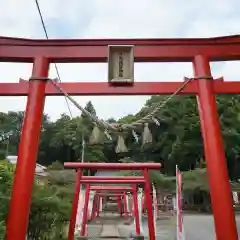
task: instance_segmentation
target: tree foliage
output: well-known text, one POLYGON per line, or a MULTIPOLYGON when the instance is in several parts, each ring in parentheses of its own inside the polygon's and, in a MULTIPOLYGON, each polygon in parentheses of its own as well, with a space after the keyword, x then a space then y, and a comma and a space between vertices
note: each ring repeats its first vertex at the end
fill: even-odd
MULTIPOLYGON (((88 144, 90 134, 93 128, 93 124, 86 116, 82 114, 72 119, 68 116, 64 114, 54 122, 50 120, 48 116, 44 115, 38 159, 39 163, 47 166, 57 161, 62 164, 65 161, 81 161, 82 155, 82 139, 86 141, 85 148, 84 161, 91 162, 115 162, 122 161, 123 158, 130 159, 135 162, 148 162, 146 161, 158 162, 162 164, 161 172, 171 176, 175 175, 175 168, 176 163, 182 171, 192 170, 203 164, 205 159, 196 99, 194 96, 175 96, 157 116, 162 125, 149 124, 153 135, 153 143, 146 146, 136 143, 130 131, 125 138, 129 152, 123 155, 115 153, 116 137, 113 136, 113 141, 105 140, 102 145, 96 145, 92 146, 88 144)), ((239 124, 240 114, 239 96, 220 95, 217 99, 220 120, 230 179, 234 181, 238 179, 240 172, 239 148, 240 134, 239 124)), ((13 132, 8 142, 0 142, 0 154, 17 154, 18 145, 24 113, 21 112, 0 113, 0 134, 13 132)), ((165 96, 152 96, 143 107, 136 115, 128 115, 118 120, 119 123, 129 123, 138 119, 144 116, 150 112, 161 102, 167 97, 165 96)), ((96 111, 91 102, 88 102, 85 108, 96 116, 96 111)), ((136 130, 141 141, 142 128, 136 130)), ((109 119, 109 122, 117 122, 113 119, 109 119)))
MULTIPOLYGON (((35 183, 33 189, 31 206, 30 211, 29 222, 27 235, 29 240, 34 239, 66 239, 66 227, 68 223, 71 209, 71 204, 73 193, 66 193, 65 189, 60 189, 62 188, 55 181, 54 183, 41 185, 35 183)), ((5 234, 6 226, 6 221, 8 212, 8 208, 10 197, 11 187, 13 179, 14 170, 14 166, 5 160, 0 162, 0 230, 0 238, 3 239, 5 234)))
POLYGON ((13 166, 6 161, 0 161, 0 239, 2 235, 3 236, 4 236, 6 228, 6 222, 8 211, 9 201, 10 197, 10 193, 12 182, 12 180, 13 166))
MULTIPOLYGON (((207 174, 201 129, 196 98, 192 96, 175 96, 156 117, 160 122, 160 126, 156 126, 154 123, 149 125, 153 138, 153 143, 143 146, 135 141, 130 130, 126 135, 125 140, 129 150, 126 154, 115 154, 116 137, 113 135, 113 141, 105 139, 102 145, 89 145, 89 137, 93 128, 93 124, 83 113, 72 119, 64 113, 55 121, 51 121, 48 116, 44 115, 41 133, 38 157, 38 163, 48 166, 49 172, 45 186, 34 185, 33 196, 28 234, 32 237, 38 235, 40 230, 51 239, 58 238, 57 233, 62 234, 70 213, 70 205, 73 194, 75 176, 74 172, 63 170, 62 163, 68 161, 77 162, 82 160, 82 144, 85 140, 84 162, 156 162, 162 165, 161 171, 150 171, 151 182, 164 190, 175 192, 175 168, 176 164, 183 172, 183 186, 184 194, 194 190, 208 192, 207 174)), ((234 190, 239 189, 238 181, 240 174, 240 149, 239 145, 240 139, 240 111, 239 96, 222 95, 217 97, 218 108, 229 175, 234 190)), ((17 155, 24 112, 0 113, 0 159, 8 155, 17 155)), ((5 162, 0 168, 1 179, 0 190, 0 233, 4 231, 7 205, 9 201, 10 187, 12 183, 13 169, 5 162)), ((152 111, 167 96, 152 96, 138 113, 134 115, 128 115, 118 120, 111 118, 107 121, 113 123, 130 123, 139 119, 152 111)), ((97 114, 92 103, 88 102, 84 108, 96 116, 97 114)), ((141 142, 142 127, 136 130, 141 142)), ((123 174, 139 175, 139 172, 124 172, 123 174)))
MULTIPOLYGON (((127 134, 125 139, 129 149, 129 152, 123 155, 115 153, 116 138, 113 135, 113 141, 105 140, 102 145, 96 145, 92 146, 88 144, 90 134, 93 128, 93 124, 87 117, 82 114, 72 119, 63 113, 60 118, 54 122, 50 121, 49 117, 45 115, 44 117, 41 135, 38 162, 44 165, 50 165, 57 160, 61 163, 65 161, 81 161, 82 153, 82 139, 86 141, 84 160, 88 162, 117 162, 125 157, 135 162, 144 162, 149 161, 156 162, 160 162, 162 166, 161 172, 167 175, 175 175, 175 165, 177 164, 181 170, 185 171, 192 170, 199 166, 200 162, 205 159, 196 99, 194 96, 175 96, 157 116, 161 124, 159 127, 154 124, 150 124, 154 142, 146 146, 136 143, 132 136, 131 131, 127 134)), ((232 180, 237 180, 240 172, 239 147, 237 143, 240 141, 239 127, 240 113, 239 96, 228 96, 223 95, 217 97, 220 119, 230 178, 232 180)), ((22 122, 24 116, 23 112, 10 112, 7 114, 1 112, 0 119, 0 133, 6 133, 10 131, 13 133, 8 142, 0 142, 0 152, 5 153, 8 144, 8 154, 16 154, 17 151, 22 122)), ((144 116, 153 110, 155 106, 165 99, 167 96, 152 96, 143 107, 136 115, 129 115, 118 120, 119 123, 129 123, 138 119, 144 116)), ((96 112, 91 102, 88 102, 85 108, 96 116, 96 112)), ((141 141, 142 128, 136 130, 141 141)), ((110 122, 117 122, 113 119, 109 119, 110 122)))

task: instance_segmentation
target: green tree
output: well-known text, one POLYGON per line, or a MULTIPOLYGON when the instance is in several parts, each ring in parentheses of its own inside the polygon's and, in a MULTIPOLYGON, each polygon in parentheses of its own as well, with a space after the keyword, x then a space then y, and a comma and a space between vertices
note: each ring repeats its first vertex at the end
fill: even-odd
POLYGON ((7 161, 0 161, 0 238, 3 239, 5 235, 6 226, 6 222, 8 211, 9 202, 10 198, 10 194, 12 182, 13 166, 7 161))
MULTIPOLYGON (((102 145, 92 147, 89 143, 89 137, 92 131, 93 127, 92 121, 86 116, 82 114, 77 117, 72 119, 68 116, 63 114, 57 121, 51 122, 45 115, 41 135, 38 160, 40 164, 49 165, 57 160, 62 163, 66 161, 81 161, 82 151, 82 134, 84 137, 85 143, 85 156, 84 160, 90 162, 117 162, 124 157, 128 157, 137 162, 143 162, 150 161, 157 162, 162 164, 161 173, 172 176, 175 174, 175 168, 176 164, 184 171, 193 170, 198 167, 203 158, 205 159, 202 136, 197 104, 195 96, 186 96, 182 95, 173 97, 166 105, 155 117, 160 121, 160 126, 156 126, 153 122, 149 126, 153 136, 153 143, 143 146, 141 144, 141 136, 143 129, 141 126, 136 129, 140 143, 136 143, 131 131, 126 132, 125 137, 125 141, 129 150, 127 154, 115 154, 116 136, 112 134, 113 141, 106 139, 102 145)), ((240 175, 239 147, 238 142, 240 141, 239 116, 240 111, 239 96, 220 95, 222 96, 217 96, 217 100, 222 131, 228 166, 230 179, 236 181, 240 175)), ((9 144, 6 142, 0 142, 0 155, 5 156, 7 145, 11 154, 17 154, 21 126, 21 122, 24 116, 24 112, 1 113, 0 118, 0 133, 5 134, 12 131, 14 132, 13 136, 9 139, 9 144)), ((125 116, 118 121, 109 118, 109 122, 116 123, 130 123, 137 120, 151 112, 159 103, 165 100, 167 96, 152 96, 137 114, 125 116)), ((94 115, 97 115, 92 103, 88 102, 84 108, 94 115)))

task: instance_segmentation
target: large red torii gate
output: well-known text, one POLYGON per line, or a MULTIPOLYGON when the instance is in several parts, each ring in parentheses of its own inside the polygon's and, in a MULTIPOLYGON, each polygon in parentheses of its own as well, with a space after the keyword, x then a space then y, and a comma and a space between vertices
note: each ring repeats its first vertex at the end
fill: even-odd
MULTIPOLYGON (((232 199, 228 176, 227 168, 215 98, 215 94, 229 93, 237 95, 240 91, 240 82, 225 82, 221 79, 217 80, 211 79, 210 61, 240 60, 240 35, 233 36, 203 39, 125 39, 119 40, 115 39, 95 40, 84 39, 80 40, 35 40, 0 37, 0 61, 13 62, 34 62, 30 83, 23 81, 17 83, 0 83, 0 96, 28 96, 27 104, 19 149, 18 160, 14 181, 7 228, 7 240, 13 240, 15 235, 20 240, 24 239, 27 227, 30 204, 36 161, 44 103, 46 95, 62 95, 46 81, 48 74, 50 62, 106 62, 108 57, 108 45, 134 45, 134 56, 135 62, 193 62, 194 75, 198 80, 194 80, 179 94, 195 94, 198 99, 199 111, 207 165, 209 182, 216 234, 218 240, 234 240, 238 239, 234 213, 232 205, 232 199)), ((140 95, 171 94, 183 84, 180 82, 148 82, 136 83, 131 87, 113 87, 105 83, 73 83, 61 83, 60 86, 66 90, 69 95, 140 95)))

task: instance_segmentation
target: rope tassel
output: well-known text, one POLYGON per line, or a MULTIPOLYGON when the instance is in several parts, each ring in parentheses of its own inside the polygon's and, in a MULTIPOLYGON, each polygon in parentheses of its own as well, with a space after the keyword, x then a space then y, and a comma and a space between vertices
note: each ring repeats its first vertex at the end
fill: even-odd
POLYGON ((96 124, 94 127, 91 135, 89 141, 90 144, 101 144, 103 141, 103 133, 96 124))
POLYGON ((118 138, 117 142, 116 149, 115 148, 116 153, 122 153, 120 152, 124 153, 122 152, 128 152, 128 150, 125 144, 125 143, 124 139, 122 135, 119 135, 118 138))
POLYGON ((147 122, 146 124, 145 122, 144 127, 144 128, 142 136, 142 143, 143 145, 148 143, 152 143, 152 135, 147 122))

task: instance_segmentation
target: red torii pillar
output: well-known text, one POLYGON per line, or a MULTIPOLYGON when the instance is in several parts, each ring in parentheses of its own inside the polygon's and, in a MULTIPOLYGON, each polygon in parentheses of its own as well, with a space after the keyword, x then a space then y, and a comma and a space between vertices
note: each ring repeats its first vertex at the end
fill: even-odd
MULTIPOLYGON (((81 236, 85 236, 86 228, 88 217, 88 207, 90 192, 90 185, 88 184, 86 184, 85 194, 84 205, 83 209, 82 222, 81 230, 80 234, 81 236)), ((71 238, 68 239, 71 240, 71 238)))
POLYGON ((128 213, 127 202, 127 196, 125 191, 123 196, 124 208, 124 216, 127 217, 128 217, 128 213))
POLYGON ((91 216, 91 220, 94 220, 96 218, 98 210, 99 200, 99 196, 95 194, 94 196, 92 209, 91 216))
POLYGON ((76 218, 78 206, 80 190, 81 188, 81 183, 80 181, 82 177, 82 169, 77 169, 76 174, 75 187, 74 192, 74 196, 72 204, 72 209, 70 221, 69 225, 68 238, 69 239, 75 238, 74 237, 74 235, 76 223, 76 218))
MULTIPOLYGON (((236 227, 235 216, 232 205, 233 205, 232 198, 231 189, 230 187, 226 161, 221 132, 221 130, 213 86, 213 80, 205 78, 198 80, 198 100, 199 112, 201 123, 202 134, 204 142, 205 154, 206 161, 208 172, 209 185, 215 226, 217 239, 219 240, 223 240, 227 239, 232 240, 238 239, 237 231, 236 227)), ((211 76, 211 73, 209 61, 207 57, 202 55, 199 55, 194 58, 193 62, 195 77, 207 76, 211 76)))
POLYGON ((121 196, 118 196, 118 204, 120 216, 124 215, 123 214, 122 201, 122 200, 121 196))
POLYGON ((39 141, 44 106, 45 98, 45 94, 46 80, 43 79, 48 76, 49 64, 49 60, 43 57, 38 57, 34 59, 32 78, 29 83, 29 89, 26 109, 18 152, 18 156, 16 169, 13 184, 6 231, 6 239, 9 240, 17 239, 22 240, 26 239, 26 234, 27 230, 33 184, 34 182, 34 178, 39 141))
POLYGON ((136 185, 134 185, 132 186, 134 190, 133 193, 133 207, 134 207, 133 211, 135 218, 136 232, 139 233, 140 233, 140 221, 139 217, 138 204, 137 193, 137 189, 136 185))

